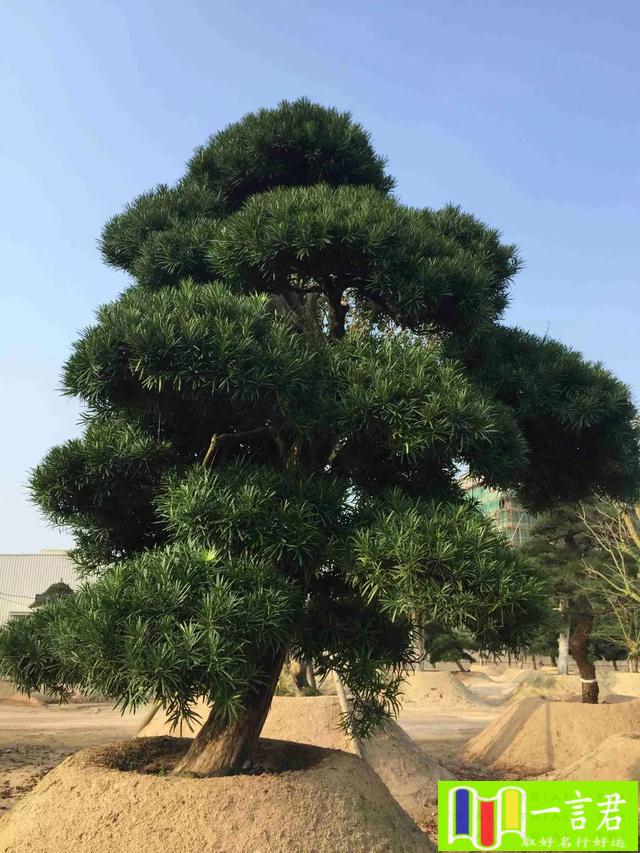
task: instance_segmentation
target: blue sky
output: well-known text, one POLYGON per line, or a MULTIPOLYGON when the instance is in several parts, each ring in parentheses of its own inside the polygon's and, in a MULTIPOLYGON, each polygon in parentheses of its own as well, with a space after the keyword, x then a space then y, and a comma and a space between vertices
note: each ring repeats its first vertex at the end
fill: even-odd
POLYGON ((640 369, 637 358, 640 329, 638 206, 640 191, 640 4, 635 0, 482 0, 372 0, 185 2, 4 0, 0 8, 0 102, 3 106, 0 139, 0 255, 3 267, 0 288, 0 552, 65 546, 71 540, 48 527, 25 497, 27 472, 51 446, 77 433, 78 406, 58 394, 60 368, 78 331, 91 322, 94 306, 113 298, 127 284, 124 276, 101 265, 95 242, 104 221, 137 194, 157 183, 177 180, 192 149, 214 131, 255 108, 302 95, 348 110, 371 131, 375 147, 387 156, 403 202, 436 208, 452 200, 496 227, 519 246, 527 265, 515 284, 507 321, 539 333, 549 333, 605 364, 629 384, 640 401, 640 369))

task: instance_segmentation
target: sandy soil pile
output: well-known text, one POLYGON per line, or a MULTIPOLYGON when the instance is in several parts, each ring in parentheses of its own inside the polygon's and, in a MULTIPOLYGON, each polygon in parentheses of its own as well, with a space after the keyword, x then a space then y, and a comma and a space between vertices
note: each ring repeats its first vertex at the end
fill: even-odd
POLYGON ((268 851, 272 853, 312 850, 322 853, 397 853, 423 853, 435 849, 407 814, 401 809, 371 769, 355 755, 294 744, 264 740, 255 759, 264 773, 210 779, 178 778, 166 774, 188 744, 187 740, 163 738, 132 741, 119 747, 88 750, 68 758, 0 820, 0 853, 24 851, 27 838, 31 853, 66 853, 70 850, 98 853, 116 849, 120 853, 168 853, 268 851))
POLYGON ((0 702, 4 704, 21 705, 41 706, 45 704, 44 698, 39 694, 26 695, 17 691, 14 685, 7 681, 0 680, 0 702))
MULTIPOLYGON (((50 704, 60 704, 58 698, 47 694, 43 694, 39 692, 34 692, 29 695, 17 691, 14 685, 10 682, 0 679, 0 703, 8 704, 38 706, 42 706, 50 704)), ((97 694, 93 696, 89 696, 75 691, 69 698, 67 704, 91 704, 102 703, 108 701, 106 697, 97 694)))
POLYGON ((0 814, 10 809, 21 795, 33 788, 42 777, 69 755, 77 750, 99 745, 105 745, 132 735, 139 724, 132 715, 122 715, 108 706, 68 705, 21 706, 0 702, 0 814))
POLYGON ((514 668, 507 668, 495 674, 494 679, 503 682, 509 682, 515 684, 519 684, 527 680, 530 676, 538 674, 534 671, 514 668))
MULTIPOLYGON (((310 697, 297 697, 275 696, 262 733, 263 737, 297 742, 332 749, 339 749, 350 752, 355 751, 340 727, 341 713, 337 697, 326 696, 310 697)), ((199 731, 201 723, 196 724, 190 730, 187 724, 172 730, 164 711, 160 708, 148 722, 144 721, 138 733, 137 737, 156 737, 160 736, 193 737, 199 731)), ((210 706, 202 700, 192 706, 199 715, 202 723, 206 719, 210 711, 210 706)))
POLYGON ((483 671, 467 671, 463 672, 461 671, 457 673, 452 673, 456 679, 464 684, 473 684, 479 681, 489 682, 493 681, 492 677, 483 671))
POLYGON ((429 672, 415 671, 409 675, 402 689, 403 694, 402 701, 403 705, 412 706, 421 705, 425 711, 436 708, 445 707, 454 709, 461 708, 483 708, 487 706, 483 700, 477 697, 451 672, 429 672))
POLYGON ((573 763, 550 775, 551 779, 602 780, 640 780, 640 736, 633 734, 617 734, 607 738, 594 750, 573 763))
MULTIPOLYGON (((635 673, 608 671, 606 682, 610 691, 620 695, 633 696, 640 696, 640 674, 635 673)), ((601 673, 598 673, 598 679, 601 680, 601 673)))
POLYGON ((338 698, 333 696, 319 696, 317 697, 274 697, 262 734, 263 737, 289 741, 332 749, 338 749, 350 752, 355 751, 352 743, 340 727, 341 719, 341 711, 338 698))
MULTIPOLYGON (((451 778, 450 772, 427 756, 395 722, 389 721, 384 731, 361 745, 362 757, 377 774, 404 809, 419 823, 424 823, 432 817, 437 799, 437 780, 451 778)), ((263 737, 340 750, 353 753, 356 749, 340 727, 341 711, 337 697, 289 697, 275 696, 262 733, 263 737)), ((180 736, 177 730, 171 731, 164 712, 160 709, 149 722, 141 728, 137 737, 180 736)), ((201 702, 195 707, 203 720, 208 712, 208 706, 201 702)), ((196 733, 183 728, 183 735, 191 737, 196 733)))
POLYGON ((596 705, 551 701, 538 697, 529 697, 508 707, 498 719, 468 743, 461 753, 462 761, 477 763, 523 775, 536 775, 558 770, 571 764, 596 749, 603 740, 613 734, 634 732, 640 730, 640 700, 596 705))
POLYGON ((557 676, 557 674, 536 672, 523 672, 521 678, 513 680, 514 690, 509 699, 513 701, 519 701, 529 696, 539 696, 561 700, 579 696, 581 692, 581 683, 578 675, 557 676))
POLYGON ((433 818, 437 810, 437 781, 453 778, 451 772, 430 757, 394 721, 388 721, 384 731, 361 744, 362 757, 384 783, 394 798, 417 823, 424 824, 433 818))
POLYGON ((470 665, 470 670, 473 672, 477 672, 486 674, 492 679, 500 676, 508 670, 507 663, 497 664, 483 664, 478 662, 470 665))

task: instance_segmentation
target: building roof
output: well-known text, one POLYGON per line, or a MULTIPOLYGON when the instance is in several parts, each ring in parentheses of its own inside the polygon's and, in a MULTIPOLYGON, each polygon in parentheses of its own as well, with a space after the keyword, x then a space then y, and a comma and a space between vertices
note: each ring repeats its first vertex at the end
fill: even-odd
POLYGON ((36 554, 0 554, 0 625, 4 623, 11 615, 30 612, 30 606, 35 599, 36 594, 42 593, 52 584, 62 581, 73 589, 78 586, 79 580, 76 567, 66 551, 50 549, 46 549, 36 554))

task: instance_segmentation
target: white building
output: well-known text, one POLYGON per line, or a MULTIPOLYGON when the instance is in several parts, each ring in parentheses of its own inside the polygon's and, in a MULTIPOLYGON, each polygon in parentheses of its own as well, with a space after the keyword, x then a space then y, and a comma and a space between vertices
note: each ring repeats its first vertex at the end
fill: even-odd
POLYGON ((43 550, 36 554, 0 554, 0 625, 4 624, 11 616, 28 614, 37 594, 43 593, 52 584, 62 581, 75 590, 79 583, 76 567, 65 550, 51 550, 43 550))

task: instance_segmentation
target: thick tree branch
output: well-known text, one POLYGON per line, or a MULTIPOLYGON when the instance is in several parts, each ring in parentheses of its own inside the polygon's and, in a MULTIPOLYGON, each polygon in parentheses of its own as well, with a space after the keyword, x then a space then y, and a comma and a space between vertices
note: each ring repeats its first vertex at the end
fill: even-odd
POLYGON ((252 429, 238 432, 220 434, 212 436, 210 444, 202 463, 203 467, 208 467, 211 463, 217 451, 221 445, 230 442, 243 440, 254 436, 272 431, 272 426, 261 426, 252 429))

